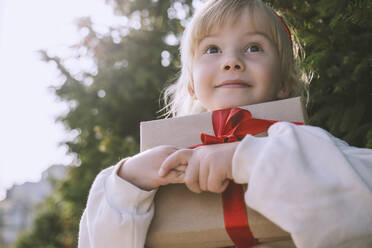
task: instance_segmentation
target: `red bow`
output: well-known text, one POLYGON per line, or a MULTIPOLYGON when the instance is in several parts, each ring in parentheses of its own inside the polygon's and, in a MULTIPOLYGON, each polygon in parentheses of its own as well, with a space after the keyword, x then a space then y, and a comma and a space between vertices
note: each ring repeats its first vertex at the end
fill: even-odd
MULTIPOLYGON (((213 111, 212 116, 212 122, 215 136, 201 133, 202 144, 191 147, 194 148, 203 145, 207 145, 221 143, 233 142, 241 140, 248 134, 255 135, 267 131, 268 128, 277 121, 252 118, 251 112, 240 108, 233 108, 221 110, 213 111)), ((222 200, 224 215, 225 227, 227 232, 237 248, 246 248, 258 244, 257 240, 253 236, 249 227, 244 198, 244 194, 242 186, 231 181, 226 189, 222 194, 222 200)), ((298 125, 303 123, 294 123, 298 125)))
POLYGON ((212 121, 214 132, 216 136, 212 136, 207 134, 201 133, 201 139, 204 145, 232 142, 238 141, 244 138, 248 134, 255 135, 262 132, 266 131, 275 121, 259 119, 252 118, 251 113, 247 110, 242 109, 238 108, 234 108, 230 109, 218 110, 212 113, 212 121))

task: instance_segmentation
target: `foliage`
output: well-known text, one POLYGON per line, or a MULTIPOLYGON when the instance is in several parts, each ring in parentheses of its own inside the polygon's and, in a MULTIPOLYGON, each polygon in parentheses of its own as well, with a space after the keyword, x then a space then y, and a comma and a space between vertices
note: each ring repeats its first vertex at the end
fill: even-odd
POLYGON ((372 116, 370 112, 372 105, 372 51, 368 45, 372 38, 372 2, 367 0, 345 0, 333 1, 325 0, 303 1, 286 1, 272 0, 271 3, 285 14, 290 23, 294 26, 296 33, 302 42, 307 56, 303 63, 305 68, 314 72, 314 76, 310 86, 310 103, 308 108, 311 124, 320 126, 353 145, 372 148, 372 116))
MULTIPOLYGON (((0 230, 2 230, 4 226, 4 222, 3 211, 1 207, 0 210, 0 230)), ((0 246, 5 246, 5 241, 2 233, 0 231, 0 246)))
MULTIPOLYGON (((47 243, 55 247, 77 247, 78 224, 85 205, 89 189, 99 171, 117 162, 120 158, 132 155, 139 151, 139 121, 156 119, 160 114, 159 96, 163 88, 176 74, 179 62, 177 54, 177 37, 174 35, 179 33, 182 27, 178 18, 168 18, 167 9, 172 9, 173 1, 162 1, 158 3, 151 1, 138 1, 132 2, 126 1, 115 7, 117 13, 127 15, 127 23, 111 29, 105 35, 94 30, 94 25, 89 18, 79 19, 78 28, 85 34, 80 43, 71 48, 76 55, 72 58, 50 57, 46 51, 40 51, 44 60, 55 64, 60 71, 63 84, 55 89, 55 94, 63 101, 69 103, 70 109, 66 115, 59 118, 67 128, 77 134, 75 138, 65 142, 69 148, 69 152, 78 156, 74 167, 70 169, 68 177, 58 185, 54 194, 44 205, 36 219, 35 226, 32 231, 22 236, 17 243, 15 247, 47 247, 47 243), (80 62, 86 59, 93 61, 94 66, 83 72, 73 73, 74 69, 67 67, 71 59, 80 62), (169 35, 174 36, 173 45, 169 45, 165 41, 169 35)), ((114 6, 117 2, 111 2, 114 6)))
POLYGON ((20 238, 16 241, 15 247, 19 247, 30 248, 39 247, 52 248, 57 247, 64 248, 71 247, 74 242, 72 237, 65 231, 71 224, 71 214, 63 210, 62 206, 55 201, 54 196, 51 196, 44 202, 43 207, 40 211, 40 213, 37 217, 34 224, 34 228, 31 230, 27 230, 21 234, 20 238))
MULTIPOLYGON (((187 18, 193 13, 192 1, 170 0, 166 1, 142 0, 131 1, 123 0, 105 0, 112 5, 118 15, 127 17, 127 21, 116 27, 112 27, 107 34, 98 33, 89 18, 81 19, 78 25, 85 35, 80 43, 71 48, 76 54, 71 58, 50 57, 46 51, 41 52, 45 61, 55 63, 61 73, 63 84, 55 89, 56 94, 61 100, 70 103, 70 111, 58 119, 78 135, 72 140, 66 140, 70 153, 78 155, 74 167, 70 169, 68 177, 57 185, 55 192, 44 204, 32 230, 20 238, 15 247, 77 247, 78 223, 86 203, 89 188, 99 171, 116 162, 122 157, 129 156, 137 152, 139 147, 139 121, 154 119, 159 116, 159 96, 162 90, 177 73, 179 64, 177 41, 187 18), (87 71, 76 73, 67 66, 70 59, 78 61, 86 59, 93 61, 94 66, 87 71)), ((267 2, 282 12, 297 31, 297 35, 303 43, 306 56, 301 65, 308 71, 314 71, 314 76, 310 86, 310 98, 309 111, 311 123, 323 127, 354 145, 372 147, 372 115, 366 113, 372 107, 371 63, 372 59, 368 43, 371 39, 371 1, 329 0, 299 1, 268 0, 267 2)))

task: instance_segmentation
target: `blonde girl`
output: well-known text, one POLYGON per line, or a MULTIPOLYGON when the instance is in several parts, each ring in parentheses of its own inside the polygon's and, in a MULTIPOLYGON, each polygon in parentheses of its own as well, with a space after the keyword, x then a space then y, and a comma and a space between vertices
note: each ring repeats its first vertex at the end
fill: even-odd
MULTIPOLYGON (((218 193, 223 192, 229 180, 249 185, 245 195, 245 203, 290 233, 297 247, 369 247, 372 243, 372 150, 351 147, 320 128, 308 126, 296 126, 283 121, 270 126, 267 137, 259 138, 248 135, 241 142, 204 146, 192 150, 166 146, 160 146, 121 161, 116 165, 103 170, 97 177, 90 191, 86 208, 80 222, 79 247, 144 247, 147 231, 154 213, 153 199, 158 186, 174 183, 184 183, 192 191, 196 193, 207 191, 218 193)), ((258 0, 210 0, 195 14, 185 31, 181 45, 182 68, 180 77, 176 83, 165 91, 169 100, 169 114, 177 116, 282 99, 299 93, 301 83, 294 58, 294 51, 289 30, 273 10, 258 0)))

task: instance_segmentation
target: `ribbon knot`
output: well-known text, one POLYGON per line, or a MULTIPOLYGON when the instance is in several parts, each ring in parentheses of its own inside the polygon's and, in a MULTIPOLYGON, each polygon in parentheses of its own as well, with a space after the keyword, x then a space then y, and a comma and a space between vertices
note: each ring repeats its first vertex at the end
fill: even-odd
POLYGON ((216 136, 201 133, 201 137, 202 145, 206 145, 222 143, 234 142, 242 140, 247 134, 255 135, 262 132, 266 131, 275 121, 252 118, 252 114, 247 110, 239 108, 230 108, 232 109, 217 110, 212 113, 212 119, 213 129, 216 136))

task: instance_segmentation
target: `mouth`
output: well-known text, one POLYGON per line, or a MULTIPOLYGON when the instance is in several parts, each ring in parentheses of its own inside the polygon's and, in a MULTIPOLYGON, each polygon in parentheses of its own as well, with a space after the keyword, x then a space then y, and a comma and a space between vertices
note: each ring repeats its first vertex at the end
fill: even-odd
POLYGON ((244 88, 253 87, 250 84, 244 81, 240 80, 226 80, 216 85, 215 88, 244 88))

